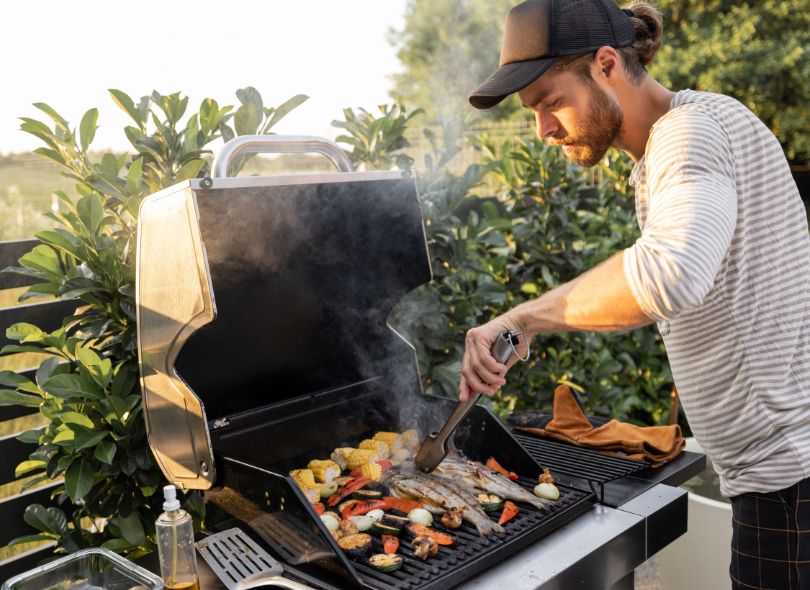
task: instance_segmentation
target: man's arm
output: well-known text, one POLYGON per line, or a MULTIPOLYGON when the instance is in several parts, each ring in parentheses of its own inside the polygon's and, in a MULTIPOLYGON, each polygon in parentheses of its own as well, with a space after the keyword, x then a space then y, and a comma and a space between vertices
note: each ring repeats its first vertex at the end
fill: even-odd
POLYGON ((462 364, 462 376, 460 386, 460 398, 465 399, 473 392, 492 394, 505 382, 504 375, 508 367, 515 362, 514 358, 505 365, 498 364, 490 355, 490 350, 497 337, 505 330, 520 331, 529 338, 539 333, 561 332, 574 330, 617 331, 637 328, 650 324, 653 320, 644 313, 634 297, 625 276, 623 264, 624 256, 624 250, 589 271, 535 299, 522 304, 486 324, 467 331, 466 348, 462 364))

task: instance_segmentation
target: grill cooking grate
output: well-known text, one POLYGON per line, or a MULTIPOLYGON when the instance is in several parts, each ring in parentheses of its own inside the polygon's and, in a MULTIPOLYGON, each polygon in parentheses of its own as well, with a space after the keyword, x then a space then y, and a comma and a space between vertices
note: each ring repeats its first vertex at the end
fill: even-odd
POLYGON ((522 434, 515 432, 514 436, 519 442, 538 463, 542 467, 549 467, 553 475, 561 474, 586 480, 596 494, 594 483, 601 489, 597 495, 604 504, 605 484, 621 478, 647 470, 649 466, 642 461, 632 460, 561 442, 522 434))
MULTIPOLYGON (((592 494, 574 488, 560 486, 561 496, 548 511, 540 511, 529 505, 517 502, 520 512, 515 518, 506 524, 504 534, 481 537, 473 526, 465 521, 458 530, 445 529, 436 518, 432 527, 454 537, 455 543, 451 546, 440 546, 438 555, 424 562, 414 557, 410 540, 404 532, 400 538, 401 546, 398 554, 404 558, 402 569, 391 573, 382 573, 359 561, 352 562, 361 579, 372 587, 402 590, 418 590, 448 588, 492 566, 495 556, 503 550, 513 553, 516 547, 522 547, 538 540, 581 514, 590 508, 591 503, 586 501, 592 494)), ((527 478, 521 478, 517 481, 522 487, 531 490, 536 482, 527 478)), ((379 538, 373 537, 373 553, 383 553, 382 543, 379 538)), ((489 514, 497 522, 500 512, 489 514)))

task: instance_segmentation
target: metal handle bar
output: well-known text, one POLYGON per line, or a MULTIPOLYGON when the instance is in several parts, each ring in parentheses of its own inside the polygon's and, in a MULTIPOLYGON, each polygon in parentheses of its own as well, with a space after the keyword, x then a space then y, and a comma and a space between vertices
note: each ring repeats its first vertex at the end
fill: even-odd
POLYGON ((218 153, 214 159, 212 167, 212 175, 216 178, 228 177, 231 164, 236 156, 246 153, 319 153, 329 158, 340 172, 351 172, 353 168, 352 164, 346 153, 331 140, 315 136, 252 135, 243 135, 235 138, 226 143, 218 153))

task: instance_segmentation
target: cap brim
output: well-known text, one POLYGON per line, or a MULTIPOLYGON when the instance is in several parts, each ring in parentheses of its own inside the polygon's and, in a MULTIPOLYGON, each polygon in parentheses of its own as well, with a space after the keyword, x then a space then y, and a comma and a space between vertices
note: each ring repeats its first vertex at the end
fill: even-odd
POLYGON ((556 59, 554 56, 540 59, 505 64, 497 70, 469 96, 469 102, 477 109, 487 109, 496 105, 509 95, 524 88, 533 82, 549 69, 556 59))

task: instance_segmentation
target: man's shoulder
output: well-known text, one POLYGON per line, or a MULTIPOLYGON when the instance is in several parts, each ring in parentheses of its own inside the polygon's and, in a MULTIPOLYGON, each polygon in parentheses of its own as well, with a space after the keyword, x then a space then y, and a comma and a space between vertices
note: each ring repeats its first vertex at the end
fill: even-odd
POLYGON ((733 97, 710 92, 689 90, 682 90, 675 94, 669 111, 656 122, 653 129, 653 135, 669 135, 676 133, 689 135, 700 132, 725 135, 725 130, 736 125, 743 120, 752 123, 759 121, 756 117, 748 108, 733 97))

